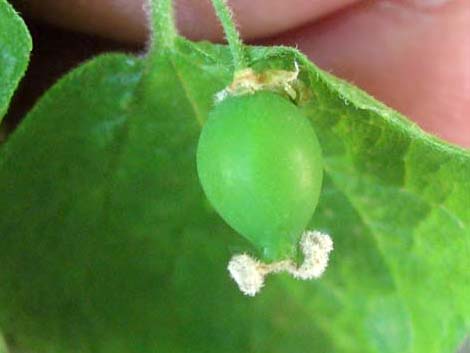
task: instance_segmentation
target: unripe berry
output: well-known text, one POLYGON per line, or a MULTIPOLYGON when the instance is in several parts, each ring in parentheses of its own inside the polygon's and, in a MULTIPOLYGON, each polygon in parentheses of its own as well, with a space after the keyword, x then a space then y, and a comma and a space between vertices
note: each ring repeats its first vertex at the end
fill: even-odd
POLYGON ((301 235, 305 229, 316 207, 321 189, 323 170, 320 146, 312 126, 296 105, 280 95, 265 91, 260 91, 255 93, 229 97, 216 105, 203 128, 199 142, 197 154, 198 174, 204 190, 210 202, 227 223, 257 246, 266 260, 276 260, 292 256, 301 235))

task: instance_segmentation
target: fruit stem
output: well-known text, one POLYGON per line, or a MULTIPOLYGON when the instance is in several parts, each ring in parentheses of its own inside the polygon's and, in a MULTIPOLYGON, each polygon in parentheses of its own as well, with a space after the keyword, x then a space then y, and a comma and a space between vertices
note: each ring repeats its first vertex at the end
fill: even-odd
POLYGON ((175 40, 178 36, 174 18, 173 0, 151 0, 150 4, 151 8, 150 15, 150 21, 152 32, 150 52, 153 53, 157 51, 172 50, 175 45, 175 40))
POLYGON ((239 33, 234 22, 232 12, 228 6, 226 0, 212 0, 212 3, 215 10, 216 14, 220 21, 223 27, 227 41, 231 51, 235 72, 239 71, 247 67, 244 49, 239 33))

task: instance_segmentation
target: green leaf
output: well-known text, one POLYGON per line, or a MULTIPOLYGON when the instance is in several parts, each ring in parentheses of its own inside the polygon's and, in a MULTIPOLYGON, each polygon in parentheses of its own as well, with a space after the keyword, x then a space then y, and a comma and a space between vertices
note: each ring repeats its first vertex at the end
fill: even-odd
MULTIPOLYGON (((32 48, 31 38, 25 24, 12 7, 4 0, 0 0, 0 124, 6 112, 13 94, 26 70, 29 60, 29 55, 32 48)), ((0 332, 0 353, 6 353, 6 347, 0 332)), ((0 126, 0 144, 4 139, 4 131, 0 126)))
POLYGON ((4 0, 0 0, 0 123, 7 110, 11 98, 15 90, 27 67, 30 52, 32 47, 30 35, 24 23, 11 6, 4 0))
POLYGON ((470 329, 469 279, 470 217, 470 153, 445 144, 421 132, 415 125, 351 86, 321 71, 293 49, 254 47, 246 51, 250 66, 260 70, 265 68, 292 69, 296 60, 312 97, 302 108, 311 120, 320 138, 326 165, 326 182, 311 227, 329 232, 336 243, 333 258, 325 276, 318 281, 301 282, 282 275, 271 276, 262 292, 255 298, 244 297, 230 279, 225 267, 232 253, 254 250, 222 221, 205 200, 196 175, 195 154, 199 132, 213 103, 213 95, 230 83, 233 73, 228 47, 176 39, 173 47, 147 59, 117 54, 102 56, 78 68, 57 83, 38 103, 0 151, 0 326, 22 349, 43 352, 120 352, 224 352, 453 353, 470 329))

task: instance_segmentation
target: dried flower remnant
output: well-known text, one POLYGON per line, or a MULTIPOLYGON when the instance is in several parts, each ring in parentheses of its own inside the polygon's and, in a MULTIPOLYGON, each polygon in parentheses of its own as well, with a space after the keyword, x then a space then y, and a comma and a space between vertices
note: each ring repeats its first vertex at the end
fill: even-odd
POLYGON ((294 62, 294 71, 282 70, 267 70, 260 72, 255 72, 252 68, 248 68, 235 72, 233 82, 226 88, 215 95, 215 103, 219 103, 229 96, 233 96, 249 94, 253 94, 259 91, 268 91, 275 92, 296 102, 302 102, 308 99, 309 92, 306 91, 305 86, 298 78, 300 71, 298 64, 294 62))
POLYGON ((285 260, 268 264, 263 263, 246 254, 242 254, 234 255, 230 261, 228 267, 229 273, 244 294, 250 296, 254 296, 260 291, 264 284, 264 277, 270 273, 287 272, 297 279, 306 280, 318 278, 323 274, 327 267, 330 253, 333 249, 333 241, 329 235, 316 231, 307 231, 302 236, 300 243, 300 247, 304 257, 303 263, 297 267, 293 260, 285 260))

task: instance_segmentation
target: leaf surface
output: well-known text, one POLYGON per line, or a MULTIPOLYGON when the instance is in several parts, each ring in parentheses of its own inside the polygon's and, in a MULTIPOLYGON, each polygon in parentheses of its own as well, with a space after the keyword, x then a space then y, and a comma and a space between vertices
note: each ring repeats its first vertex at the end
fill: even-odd
POLYGON ((300 282, 283 275, 271 276, 259 297, 245 298, 230 279, 225 267, 232 253, 254 249, 224 223, 205 200, 196 175, 195 154, 199 133, 213 102, 213 95, 230 83, 232 73, 228 48, 205 43, 194 44, 179 38, 175 50, 148 59, 116 54, 102 56, 73 71, 47 93, 3 147, 0 159, 0 326, 23 348, 44 352, 256 352, 433 353, 454 352, 470 328, 469 286, 470 210, 470 153, 442 143, 354 87, 324 73, 291 48, 249 48, 250 64, 257 69, 273 68, 292 69, 296 60, 301 66, 301 78, 311 93, 311 100, 301 108, 310 119, 320 138, 326 165, 326 176, 319 207, 310 226, 331 233, 336 245, 326 276, 317 281, 300 282))
POLYGON ((29 55, 32 47, 30 35, 22 19, 18 16, 13 8, 4 0, 0 0, 0 122, 6 112, 10 100, 21 78, 26 70, 29 59, 29 55))

